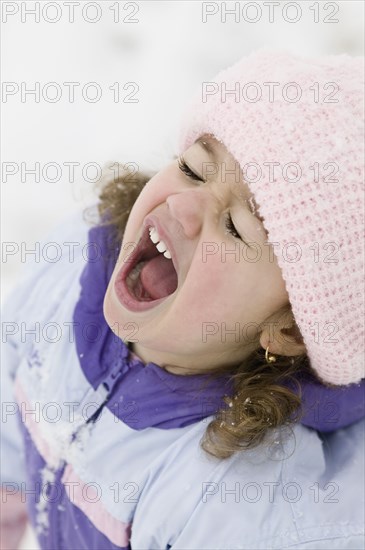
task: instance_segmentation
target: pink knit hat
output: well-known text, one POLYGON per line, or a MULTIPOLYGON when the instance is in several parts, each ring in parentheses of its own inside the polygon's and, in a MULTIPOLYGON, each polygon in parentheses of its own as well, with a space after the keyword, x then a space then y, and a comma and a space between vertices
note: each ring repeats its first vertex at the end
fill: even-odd
POLYGON ((247 56, 202 85, 183 117, 183 126, 179 140, 179 155, 203 134, 212 134, 223 143, 241 167, 243 176, 255 198, 283 275, 295 319, 303 337, 311 366, 322 381, 337 385, 345 385, 358 382, 365 377, 364 362, 364 224, 363 143, 363 58, 345 55, 305 58, 285 52, 260 50, 247 56))

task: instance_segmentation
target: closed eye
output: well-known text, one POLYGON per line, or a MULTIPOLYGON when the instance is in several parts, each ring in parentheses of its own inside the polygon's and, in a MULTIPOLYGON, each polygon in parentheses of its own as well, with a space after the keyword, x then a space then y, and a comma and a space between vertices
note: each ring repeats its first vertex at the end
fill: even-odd
POLYGON ((238 232, 234 224, 230 213, 228 213, 225 219, 225 226, 229 233, 235 237, 235 238, 241 240, 248 248, 252 248, 250 246, 242 237, 238 232))
POLYGON ((178 165, 180 170, 191 179, 194 180, 204 182, 206 181, 201 178, 194 172, 191 169, 186 163, 182 155, 178 157, 178 165))
MULTIPOLYGON (((206 181, 201 178, 194 172, 190 168, 185 161, 185 160, 181 154, 177 160, 179 169, 186 175, 191 179, 197 181, 204 182, 206 181)), ((228 232, 236 238, 244 242, 248 246, 247 244, 237 231, 234 225, 230 214, 228 214, 225 219, 225 225, 228 232)))
POLYGON ((233 222, 230 214, 228 212, 225 223, 226 228, 230 234, 231 233, 234 237, 243 241, 242 237, 240 235, 236 229, 233 222))

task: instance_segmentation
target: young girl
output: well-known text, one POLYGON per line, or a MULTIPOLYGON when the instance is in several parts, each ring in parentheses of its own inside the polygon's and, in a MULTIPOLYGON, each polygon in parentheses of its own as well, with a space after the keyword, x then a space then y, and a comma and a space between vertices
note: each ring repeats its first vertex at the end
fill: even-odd
POLYGON ((262 50, 247 56, 203 85, 187 111, 180 137, 178 156, 157 174, 127 174, 103 178, 96 220, 91 228, 78 213, 46 239, 62 246, 62 259, 53 265, 44 260, 29 268, 29 275, 7 300, 3 315, 2 534, 4 548, 17 548, 28 514, 42 549, 173 549, 359 548, 363 546, 364 327, 363 280, 364 229, 362 171, 362 60, 345 55, 306 59, 285 53, 262 50))

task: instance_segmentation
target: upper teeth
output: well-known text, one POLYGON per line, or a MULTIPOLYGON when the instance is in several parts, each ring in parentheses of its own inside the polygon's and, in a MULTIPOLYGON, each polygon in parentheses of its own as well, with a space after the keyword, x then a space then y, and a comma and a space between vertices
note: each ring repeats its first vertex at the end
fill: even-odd
POLYGON ((170 252, 164 241, 160 240, 160 238, 157 229, 154 227, 150 227, 149 232, 151 241, 155 244, 158 251, 163 254, 166 258, 171 259, 172 257, 170 252))

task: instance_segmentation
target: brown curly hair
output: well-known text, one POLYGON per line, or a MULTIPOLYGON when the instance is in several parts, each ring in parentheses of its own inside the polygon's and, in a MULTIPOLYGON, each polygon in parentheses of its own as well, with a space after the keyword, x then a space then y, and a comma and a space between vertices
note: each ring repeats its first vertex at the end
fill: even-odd
MULTIPOLYGON (((306 353, 293 357, 276 355, 276 362, 268 364, 265 359, 265 351, 260 347, 238 365, 215 368, 205 372, 208 378, 221 377, 224 373, 233 383, 234 392, 232 397, 223 397, 226 406, 218 411, 207 427, 200 442, 201 448, 210 455, 222 459, 228 458, 238 451, 254 448, 263 442, 270 433, 275 433, 275 429, 285 425, 291 430, 291 426, 300 420, 303 414, 301 407, 301 392, 299 380, 301 374, 309 374, 316 377, 309 364, 306 353), (296 393, 287 388, 284 383, 290 382, 296 387, 296 393)), ((97 225, 109 225, 116 243, 122 242, 124 230, 132 207, 143 187, 154 174, 138 170, 130 172, 125 165, 119 165, 118 176, 106 166, 100 179, 94 186, 100 200, 96 206, 98 214, 97 225)), ((293 319, 290 305, 279 311, 280 319, 293 319)), ((93 206, 84 209, 84 220, 89 221, 93 206)))

